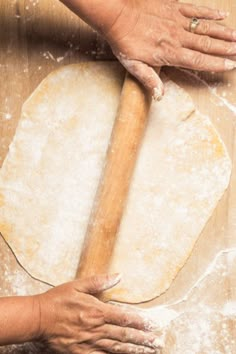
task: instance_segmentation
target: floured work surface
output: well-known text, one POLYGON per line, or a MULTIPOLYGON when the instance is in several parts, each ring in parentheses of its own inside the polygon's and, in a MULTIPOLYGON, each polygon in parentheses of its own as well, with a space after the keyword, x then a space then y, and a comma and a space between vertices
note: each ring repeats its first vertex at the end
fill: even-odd
MULTIPOLYGON (((166 343, 165 350, 171 353, 180 353, 184 345, 186 345, 186 350, 190 350, 190 347, 196 339, 197 326, 211 326, 207 328, 212 329, 211 340, 207 339, 202 342, 199 350, 195 348, 196 353, 201 353, 206 346, 213 348, 213 343, 215 352, 219 342, 218 333, 222 334, 220 338, 221 349, 227 347, 232 348, 234 322, 231 318, 233 307, 233 301, 227 302, 229 298, 229 287, 231 298, 235 300, 235 294, 233 293, 235 276, 233 272, 233 251, 230 251, 231 259, 231 263, 227 262, 227 258, 224 253, 220 255, 220 265, 217 269, 213 283, 217 287, 213 289, 211 280, 210 286, 205 286, 203 291, 196 290, 197 294, 193 303, 189 302, 189 298, 183 303, 182 307, 171 306, 164 310, 166 319, 174 318, 172 322, 168 323, 167 330, 161 331, 162 333, 167 333, 163 340, 166 343), (231 311, 230 319, 226 318, 227 323, 221 322, 221 316, 218 312, 219 307, 228 313, 227 317, 231 311), (187 319, 196 323, 195 329, 189 325, 187 319), (205 299, 211 299, 210 307, 204 308, 204 304, 210 305, 205 299), (218 283, 220 291, 218 297, 215 298, 218 283), (184 344, 183 340, 187 334, 190 339, 184 344), (225 269, 223 277, 221 271, 217 270, 222 268, 225 269), (211 312, 206 318, 206 311, 211 312), (227 282, 226 279, 231 279, 231 283, 227 282), (217 326, 217 330, 213 331, 215 326, 217 326), (175 319, 176 315, 182 315, 175 319), (222 328, 220 323, 225 324, 222 328), (224 336, 224 341, 221 337, 224 336)), ((200 276, 211 260, 218 249, 225 249, 224 237, 227 237, 228 242, 227 247, 232 246, 234 241, 229 237, 229 231, 231 230, 235 209, 232 209, 232 213, 229 213, 229 220, 232 220, 227 230, 223 228, 225 220, 218 218, 217 222, 212 218, 205 229, 192 255, 184 267, 179 274, 169 290, 155 302, 150 304, 152 309, 147 311, 151 317, 160 318, 163 311, 158 305, 170 302, 174 299, 177 303, 195 282, 200 276), (199 270, 198 274, 191 273, 195 268, 194 264, 194 259, 200 261, 199 270), (214 235, 218 227, 217 237, 214 235), (216 225, 211 228, 212 222, 216 225)), ((22 281, 16 277, 13 282, 14 293, 35 293, 37 289, 27 288, 27 282, 22 281), (18 280, 18 286, 14 285, 18 280)), ((217 209, 217 215, 224 215, 226 211, 224 205, 227 196, 226 194, 217 209)), ((223 120, 218 117, 212 117, 216 126, 219 122, 219 128, 223 120)), ((213 96, 213 104, 221 104, 218 98, 213 96)), ((174 78, 178 80, 178 74, 171 73, 174 78)), ((225 109, 220 108, 224 114, 222 116, 226 119, 225 109)), ((232 121, 232 115, 229 114, 228 124, 232 121)), ((8 279, 10 278, 9 271, 5 270, 8 279)), ((192 110, 192 105, 188 105, 188 109, 192 110)), ((233 130, 229 129, 228 133, 232 134, 233 130)), ((193 78, 193 81, 197 82, 198 78, 193 78)), ((188 80, 188 75, 186 74, 186 83, 188 80)), ((44 289, 38 288, 38 292, 44 289)), ((166 323, 161 324, 164 328, 166 323)), ((232 177, 234 181, 234 173, 232 177)), ((229 142, 227 139, 224 141, 229 142)))
MULTIPOLYGON (((103 51, 104 43, 75 16, 64 9, 60 2, 48 2, 47 0, 18 2, 8 2, 0 0, 2 17, 6 21, 2 21, 1 60, 0 70, 2 79, 1 84, 0 101, 1 105, 0 126, 1 137, 0 152, 1 164, 6 155, 8 145, 12 140, 22 105, 26 99, 44 77, 53 70, 63 65, 82 60, 93 60, 97 58, 111 58, 108 53, 103 51), (60 31, 57 30, 60 22, 60 31)), ((160 297, 146 306, 153 307, 151 318, 160 318, 161 311, 157 306, 176 302, 183 298, 204 273, 215 256, 221 250, 235 247, 236 201, 235 156, 235 131, 236 93, 234 89, 236 82, 236 73, 232 72, 221 75, 203 74, 193 77, 188 73, 173 70, 167 74, 192 95, 195 103, 201 112, 209 115, 223 138, 233 161, 233 171, 230 186, 201 235, 186 265, 179 273, 169 289, 160 297)), ((213 312, 223 312, 233 315, 236 295, 235 275, 227 256, 224 252, 218 259, 224 268, 222 273, 218 268, 213 278, 206 278, 207 282, 200 292, 197 287, 194 302, 184 301, 180 310, 184 314, 167 326, 174 337, 166 342, 165 353, 194 353, 234 353, 234 343, 230 341, 236 336, 234 323, 230 321, 219 321, 221 317, 212 316, 213 312), (201 335, 205 335, 201 348, 197 349, 201 335), (177 350, 172 344, 177 340, 178 346, 177 350), (211 334, 211 339, 206 336, 208 330, 211 334), (184 340, 189 336, 190 341, 184 340)), ((44 291, 47 287, 38 281, 32 279, 18 263, 13 254, 5 242, 1 239, 0 246, 1 263, 0 270, 0 295, 18 295, 34 293, 44 291)), ((227 21, 228 25, 234 26, 236 13, 233 0, 222 1, 218 0, 209 1, 201 0, 195 0, 194 5, 205 5, 230 11, 230 15, 227 21)), ((1 348, 0 353, 35 353, 46 353, 46 351, 32 346, 14 346, 1 348)), ((167 317, 171 319, 171 311, 167 317)), ((174 318, 177 313, 172 313, 174 318)))
MULTIPOLYGON (((23 106, 21 118, 10 150, 0 172, 0 231, 15 253, 20 263, 34 277, 50 284, 56 285, 74 279, 86 231, 103 167, 120 96, 123 74, 119 65, 104 63, 87 63, 65 67, 51 74, 31 96, 23 106)), ((123 280, 109 296, 113 300, 135 303, 147 301, 158 296, 167 290, 173 280, 190 255, 197 239, 227 187, 231 173, 231 162, 225 147, 209 118, 196 111, 190 96, 173 82, 166 80, 166 95, 160 103, 153 103, 133 176, 110 267, 110 273, 123 272, 123 280)))
MULTIPOLYGON (((2 17, 6 21, 2 21, 1 62, 0 70, 2 79, 0 97, 1 106, 0 127, 1 136, 0 153, 1 163, 5 157, 8 146, 13 137, 15 128, 20 115, 20 109, 25 100, 43 78, 55 68, 80 60, 91 60, 95 58, 110 58, 108 54, 98 54, 104 47, 104 43, 98 40, 96 34, 90 30, 58 2, 41 1, 9 2, 0 0, 2 17), (61 31, 57 30, 59 22, 61 31)), ((221 75, 200 74, 193 76, 186 72, 172 70, 168 75, 191 94, 196 105, 202 113, 209 115, 223 138, 233 161, 233 171, 230 186, 202 233, 188 261, 178 274, 171 286, 162 296, 146 305, 152 309, 148 310, 153 319, 167 317, 167 321, 176 316, 176 312, 162 310, 158 306, 177 302, 185 296, 196 282, 202 277, 216 256, 221 250, 235 247, 236 203, 235 155, 235 130, 236 94, 234 89, 236 82, 236 73, 232 72, 221 75)), ((220 253, 213 277, 205 277, 204 288, 199 285, 194 291, 194 302, 188 297, 182 304, 180 308, 176 306, 168 308, 183 314, 167 325, 168 334, 164 352, 170 354, 182 353, 203 354, 216 354, 235 353, 235 320, 228 319, 235 314, 236 278, 231 261, 225 253, 220 253), (222 321, 222 311, 227 317, 228 321, 222 321)), ((32 294, 46 290, 46 286, 38 281, 32 279, 18 263, 13 254, 5 242, 1 239, 0 248, 1 263, 0 270, 0 296, 32 294)), ((195 0, 194 5, 205 5, 231 11, 227 21, 228 25, 235 26, 235 18, 236 14, 233 0, 224 1, 218 0, 195 0)), ((14 346, 0 349, 0 353, 46 353, 46 351, 32 346, 14 346)), ((232 250, 229 255, 233 256, 232 250)))

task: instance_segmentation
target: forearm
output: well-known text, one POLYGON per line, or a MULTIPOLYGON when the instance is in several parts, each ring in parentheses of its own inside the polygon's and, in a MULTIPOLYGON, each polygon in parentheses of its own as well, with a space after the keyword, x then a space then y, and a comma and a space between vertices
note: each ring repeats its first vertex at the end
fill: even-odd
POLYGON ((38 304, 35 296, 27 296, 23 297, 19 296, 20 297, 12 297, 0 298, 0 345, 16 344, 36 340, 39 323, 39 311, 38 304))
POLYGON ((114 23, 121 13, 127 2, 127 0, 83 0, 59 0, 63 3, 81 18, 90 25, 97 30, 102 33, 106 33, 109 28, 111 28, 114 23))

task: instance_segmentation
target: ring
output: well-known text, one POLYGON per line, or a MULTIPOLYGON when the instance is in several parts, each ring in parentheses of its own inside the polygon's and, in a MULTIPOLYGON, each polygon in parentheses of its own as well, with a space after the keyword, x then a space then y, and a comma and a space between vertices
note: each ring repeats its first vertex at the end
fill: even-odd
POLYGON ((190 22, 190 24, 189 28, 190 32, 194 33, 200 23, 200 20, 197 18, 192 18, 190 22))

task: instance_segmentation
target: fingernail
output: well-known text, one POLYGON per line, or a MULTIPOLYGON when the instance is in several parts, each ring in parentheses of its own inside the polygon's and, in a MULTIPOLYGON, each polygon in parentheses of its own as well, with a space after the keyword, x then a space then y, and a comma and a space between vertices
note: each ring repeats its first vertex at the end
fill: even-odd
POLYGON ((154 348, 156 348, 156 341, 157 337, 152 335, 148 335, 147 333, 146 338, 143 343, 143 345, 154 348))
POLYGON ((144 322, 145 330, 148 331, 152 332, 156 330, 157 328, 157 326, 151 321, 149 320, 151 319, 144 319, 144 322))
POLYGON ((158 88, 154 88, 153 93, 153 98, 155 101, 159 101, 161 100, 163 95, 162 94, 161 90, 158 88))
POLYGON ((223 17, 224 18, 229 16, 230 14, 230 12, 228 11, 220 10, 219 13, 220 17, 223 17))
POLYGON ((121 273, 117 273, 112 275, 114 283, 117 283, 121 281, 122 275, 121 273))
POLYGON ((119 283, 121 279, 121 274, 117 273, 117 274, 108 275, 106 282, 104 283, 104 287, 103 291, 106 290, 107 290, 113 287, 119 283))
POLYGON ((225 67, 227 70, 231 70, 235 68, 236 68, 236 62, 232 61, 233 60, 226 59, 225 62, 225 67))
POLYGON ((154 348, 160 349, 163 348, 164 345, 163 340, 159 339, 161 338, 156 338, 154 342, 153 343, 154 348))

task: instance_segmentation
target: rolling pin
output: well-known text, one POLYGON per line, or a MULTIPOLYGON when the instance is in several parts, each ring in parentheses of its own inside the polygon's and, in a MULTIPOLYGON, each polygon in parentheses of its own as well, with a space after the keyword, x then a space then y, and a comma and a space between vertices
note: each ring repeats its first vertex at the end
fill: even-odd
POLYGON ((131 179, 134 169, 140 146, 147 122, 151 101, 151 95, 147 91, 137 80, 127 73, 121 94, 119 109, 116 117, 106 158, 106 162, 97 192, 86 234, 76 277, 83 278, 98 274, 103 274, 108 272, 110 262, 116 239, 117 232, 120 224, 128 193, 131 179))

